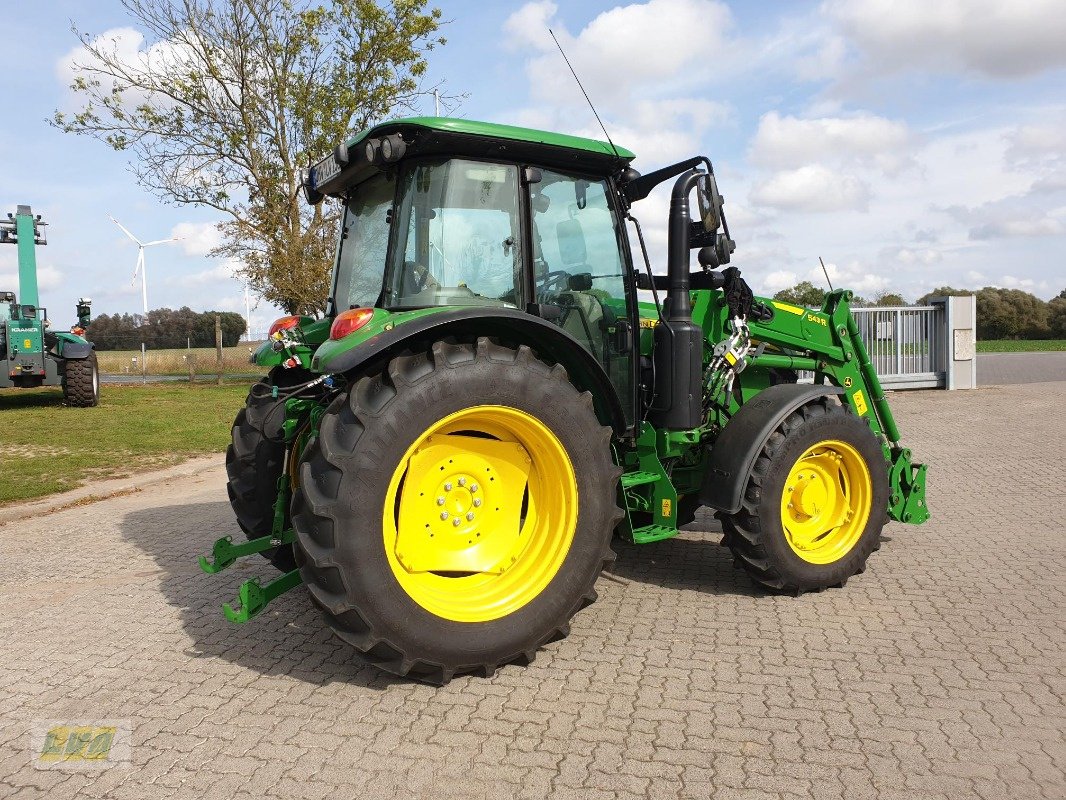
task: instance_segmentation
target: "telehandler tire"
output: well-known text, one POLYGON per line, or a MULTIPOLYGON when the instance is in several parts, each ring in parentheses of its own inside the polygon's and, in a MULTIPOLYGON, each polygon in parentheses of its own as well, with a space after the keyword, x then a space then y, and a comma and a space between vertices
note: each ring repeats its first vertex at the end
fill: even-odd
POLYGON ((88 356, 83 359, 69 359, 65 361, 63 377, 61 381, 65 402, 72 407, 93 407, 99 405, 100 393, 100 379, 96 351, 90 351, 88 356))
POLYGON ((878 548, 888 506, 889 484, 887 466, 879 443, 863 419, 828 397, 806 404, 788 416, 769 437, 755 463, 746 486, 741 510, 735 515, 721 514, 726 545, 732 550, 737 565, 745 569, 758 584, 775 591, 796 594, 844 585, 850 577, 863 572, 869 555, 878 548))
POLYGON ((594 581, 614 555, 608 543, 622 512, 615 503, 619 469, 612 463, 609 430, 594 414, 592 396, 572 386, 564 368, 543 363, 525 345, 513 350, 480 337, 476 344, 436 342, 428 352, 396 357, 379 373, 360 378, 325 410, 318 435, 305 450, 292 508, 302 578, 333 630, 374 664, 392 673, 439 685, 464 672, 488 676, 510 662, 529 663, 540 646, 568 635, 571 617, 595 599, 594 581))
MULTIPOLYGON (((246 400, 245 408, 238 412, 231 429, 231 443, 226 450, 227 492, 239 525, 248 539, 258 538, 272 533, 277 484, 282 473, 285 450, 283 443, 274 440, 281 436, 284 412, 271 412, 278 402, 269 395, 272 386, 287 387, 308 381, 314 376, 301 368, 286 369, 276 366, 264 380, 252 387, 246 400)), ((296 567, 291 544, 265 551, 260 554, 284 573, 296 567)))

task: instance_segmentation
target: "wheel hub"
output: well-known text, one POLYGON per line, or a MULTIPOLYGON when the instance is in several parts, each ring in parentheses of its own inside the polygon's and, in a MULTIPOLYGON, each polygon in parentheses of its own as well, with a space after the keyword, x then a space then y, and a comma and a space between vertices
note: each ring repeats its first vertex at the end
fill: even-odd
POLYGON ((395 556, 408 572, 471 572, 500 574, 513 564, 520 548, 522 501, 529 475, 530 458, 522 444, 461 435, 429 436, 410 458, 400 507, 395 556))
POLYGON ((869 517, 872 486, 868 468, 859 453, 849 444, 837 441, 824 441, 807 450, 793 466, 786 479, 781 505, 782 527, 791 549, 804 560, 820 564, 831 563, 846 554, 859 539, 869 517))
POLYGON ((413 442, 395 468, 385 500, 382 526, 386 553, 396 581, 415 602, 429 612, 456 622, 480 622, 501 618, 533 601, 545 591, 565 561, 576 531, 579 500, 576 475, 566 451, 556 435, 535 416, 507 406, 483 405, 469 407, 439 420, 413 442))

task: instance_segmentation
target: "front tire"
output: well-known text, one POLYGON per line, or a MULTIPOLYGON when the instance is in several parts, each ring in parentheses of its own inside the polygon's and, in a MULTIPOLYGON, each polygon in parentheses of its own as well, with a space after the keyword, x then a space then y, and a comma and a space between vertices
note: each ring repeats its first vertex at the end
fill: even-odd
POLYGON ((822 398, 791 413, 768 438, 748 479, 741 510, 735 515, 721 515, 726 544, 733 552, 737 565, 745 569, 758 584, 775 591, 796 594, 844 585, 851 576, 863 572, 869 555, 880 547, 880 534, 886 519, 889 490, 887 466, 879 443, 864 420, 829 398, 822 398))
POLYGON ((604 565, 615 558, 608 544, 621 513, 614 500, 619 471, 610 458, 610 429, 599 425, 590 394, 577 391, 562 368, 539 361, 526 346, 513 350, 481 339, 474 345, 437 342, 429 353, 395 358, 382 373, 360 379, 325 411, 318 437, 307 447, 292 508, 302 577, 335 633, 383 670, 442 684, 458 673, 492 674, 498 667, 514 661, 529 663, 542 645, 568 635, 570 618, 596 597, 593 586, 604 565))
POLYGON ((99 404, 100 394, 100 378, 96 351, 90 351, 89 355, 83 359, 70 359, 65 361, 62 386, 65 402, 72 407, 94 407, 99 404))

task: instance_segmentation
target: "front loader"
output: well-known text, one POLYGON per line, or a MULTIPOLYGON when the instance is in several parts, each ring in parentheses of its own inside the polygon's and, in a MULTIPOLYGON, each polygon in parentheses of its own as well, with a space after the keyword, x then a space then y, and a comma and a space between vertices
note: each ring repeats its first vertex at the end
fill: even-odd
POLYGON ((669 538, 704 505, 716 511, 737 564, 768 590, 797 594, 840 585, 863 570, 888 519, 916 524, 926 520, 925 467, 910 460, 849 308, 851 291, 833 290, 820 309, 803 308, 755 296, 731 262, 733 247, 710 160, 696 157, 642 176, 630 166, 633 154, 608 142, 444 117, 387 121, 343 143, 304 176, 308 202, 340 202, 343 212, 332 285, 324 316, 279 318, 253 360, 271 372, 253 388, 235 421, 227 460, 229 497, 247 542, 221 538, 200 565, 213 574, 246 555, 261 553, 283 572, 271 582, 246 581, 225 613, 233 622, 246 622, 282 593, 303 583, 332 629, 370 661, 392 672, 439 684, 460 673, 490 675, 503 664, 531 661, 540 647, 567 634, 572 616, 595 599, 594 582, 613 557, 612 536, 643 545, 669 538), (655 186, 672 180, 666 276, 653 273, 633 209, 655 186), (630 253, 627 219, 640 242, 640 262, 630 253))

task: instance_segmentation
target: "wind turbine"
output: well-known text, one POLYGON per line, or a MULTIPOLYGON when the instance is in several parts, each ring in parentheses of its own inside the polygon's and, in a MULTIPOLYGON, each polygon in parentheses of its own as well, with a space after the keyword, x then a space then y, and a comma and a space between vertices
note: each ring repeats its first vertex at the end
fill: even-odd
MULTIPOLYGON (((147 293, 146 265, 144 251, 146 247, 177 241, 183 237, 176 237, 143 243, 132 234, 129 230, 116 220, 112 215, 108 216, 138 247, 138 252, 135 270, 133 276, 132 283, 135 283, 139 272, 141 277, 142 287, 142 300, 143 312, 142 325, 147 323, 148 308, 147 293)), ((146 380, 146 347, 142 336, 141 349, 141 362, 142 380, 146 380)))
POLYGON ((148 311, 146 265, 144 251, 146 247, 178 241, 184 237, 175 237, 143 243, 138 239, 125 227, 109 214, 110 219, 138 246, 138 254, 132 282, 135 283, 139 272, 141 277, 142 287, 142 300, 144 319, 146 323, 148 311))

